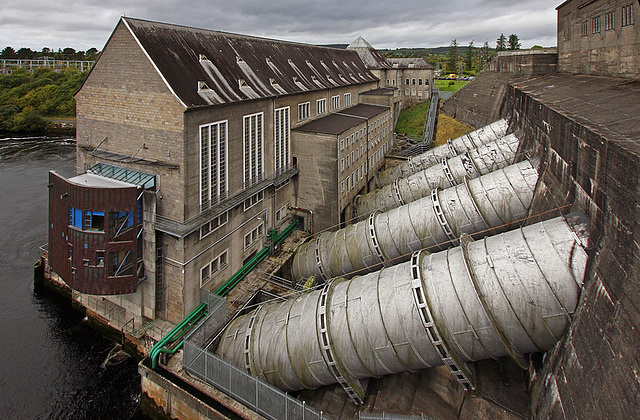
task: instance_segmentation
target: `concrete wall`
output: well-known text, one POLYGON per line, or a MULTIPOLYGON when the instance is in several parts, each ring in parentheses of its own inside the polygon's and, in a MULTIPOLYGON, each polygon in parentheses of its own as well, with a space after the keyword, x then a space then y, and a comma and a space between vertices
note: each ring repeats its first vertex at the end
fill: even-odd
POLYGON ((319 135, 311 133, 298 132, 293 133, 292 155, 297 157, 298 165, 305 170, 301 170, 297 184, 297 190, 295 206, 314 210, 314 231, 317 232, 334 227, 338 224, 340 216, 337 201, 339 189, 338 176, 338 146, 337 135, 319 135))
POLYGON ((468 84, 451 97, 443 102, 441 109, 443 113, 473 127, 483 127, 501 118, 509 113, 505 105, 506 94, 510 84, 516 84, 520 80, 525 80, 532 77, 556 73, 557 54, 552 51, 519 51, 517 52, 502 52, 492 60, 487 70, 479 74, 477 78, 468 84))
POLYGON ((637 1, 627 0, 603 0, 588 2, 581 0, 572 0, 564 3, 558 7, 558 36, 559 70, 564 72, 640 79, 640 5, 637 1), (632 5, 633 25, 622 26, 623 7, 632 5), (613 26, 608 29, 606 25, 607 15, 613 11, 613 26), (599 27, 594 23, 594 19, 599 20, 599 27))
MULTIPOLYGON (((640 149, 632 139, 624 140, 590 118, 569 116, 558 110, 558 106, 514 86, 507 91, 507 104, 513 115, 512 128, 522 132, 522 141, 526 150, 543 157, 544 167, 531 213, 535 214, 568 205, 563 211, 580 209, 588 214, 591 226, 591 259, 580 304, 569 332, 547 357, 542 368, 533 375, 532 410, 534 418, 638 418, 640 414, 640 359, 639 355, 640 343, 640 315, 637 304, 640 293, 638 274, 640 267, 640 252, 638 247, 640 187, 640 149)), ((570 86, 553 94, 555 99, 578 92, 570 86)), ((556 80, 542 81, 537 91, 551 83, 558 85, 556 80)), ((620 89, 614 80, 610 89, 620 89)), ((620 109, 624 114, 630 110, 620 109)))

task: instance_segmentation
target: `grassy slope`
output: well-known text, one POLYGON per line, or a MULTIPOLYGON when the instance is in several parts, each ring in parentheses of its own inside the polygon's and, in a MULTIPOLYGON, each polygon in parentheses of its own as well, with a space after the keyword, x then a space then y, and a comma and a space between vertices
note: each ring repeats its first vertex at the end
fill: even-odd
POLYGON ((473 127, 459 122, 454 119, 443 114, 439 114, 438 119, 438 124, 436 138, 436 146, 443 144, 449 139, 454 139, 474 130, 473 127))
POLYGON ((429 102, 427 101, 407 109, 401 111, 395 130, 398 133, 406 133, 408 137, 416 139, 422 139, 424 127, 429 106, 429 102))

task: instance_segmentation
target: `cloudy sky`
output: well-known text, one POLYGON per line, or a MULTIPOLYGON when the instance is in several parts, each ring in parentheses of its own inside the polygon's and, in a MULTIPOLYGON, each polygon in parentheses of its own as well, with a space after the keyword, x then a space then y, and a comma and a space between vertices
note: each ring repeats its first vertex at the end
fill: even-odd
POLYGON ((71 47, 77 50, 85 50, 94 47, 101 50, 120 17, 125 16, 211 29, 316 44, 349 43, 361 35, 377 48, 426 47, 448 46, 452 39, 457 39, 460 45, 467 45, 473 39, 478 47, 487 40, 493 48, 500 33, 518 35, 524 49, 533 45, 556 46, 556 8, 563 0, 390 0, 384 1, 366 0, 141 0, 3 0, 0 9, 0 49, 10 45, 15 48, 26 47, 37 50, 47 47, 53 49, 71 47))

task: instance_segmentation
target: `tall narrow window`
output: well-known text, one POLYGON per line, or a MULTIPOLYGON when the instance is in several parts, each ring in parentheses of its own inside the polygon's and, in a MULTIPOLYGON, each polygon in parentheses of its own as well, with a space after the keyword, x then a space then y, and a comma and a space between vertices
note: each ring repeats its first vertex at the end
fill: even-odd
POLYGON ((227 120, 200 126, 200 204, 202 209, 207 208, 225 198, 228 186, 227 173, 227 120))
POLYGON ((326 98, 324 99, 320 99, 316 101, 317 109, 317 115, 323 114, 327 112, 327 102, 326 98))
POLYGON ((600 33, 601 31, 600 20, 600 16, 595 16, 597 17, 592 18, 592 32, 593 34, 600 33))
POLYGON ((331 104, 332 110, 336 110, 340 108, 340 96, 338 95, 336 95, 331 97, 331 104))
POLYGON ((244 149, 244 180, 245 186, 253 184, 263 179, 263 112, 251 115, 245 116, 244 121, 243 143, 244 149))
POLYGON ((351 106, 352 101, 351 100, 351 93, 348 93, 344 94, 344 105, 347 106, 351 106))
MULTIPOLYGON (((275 109, 274 124, 274 168, 276 173, 282 172, 284 170, 288 167, 290 159, 290 110, 289 106, 284 108, 275 109)), ((309 104, 307 101, 307 107, 309 104)))
POLYGON ((614 11, 610 11, 605 14, 605 31, 609 31, 614 29, 615 15, 614 11))
POLYGON ((633 4, 628 4, 630 5, 624 6, 622 8, 622 25, 623 27, 633 25, 634 23, 633 8, 633 4))

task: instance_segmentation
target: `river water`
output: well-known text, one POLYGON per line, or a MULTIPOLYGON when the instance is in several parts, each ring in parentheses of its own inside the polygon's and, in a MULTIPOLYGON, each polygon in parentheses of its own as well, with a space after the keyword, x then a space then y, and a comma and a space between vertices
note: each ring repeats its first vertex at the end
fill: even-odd
POLYGON ((48 196, 48 170, 55 170, 66 177, 75 174, 75 148, 73 139, 63 138, 29 137, 0 137, 0 414, 1 418, 24 419, 139 419, 140 380, 135 359, 131 358, 115 365, 104 365, 105 361, 114 344, 89 327, 81 314, 73 310, 69 302, 52 293, 42 292, 36 293, 33 289, 33 264, 39 257, 39 247, 47 242, 48 196))

